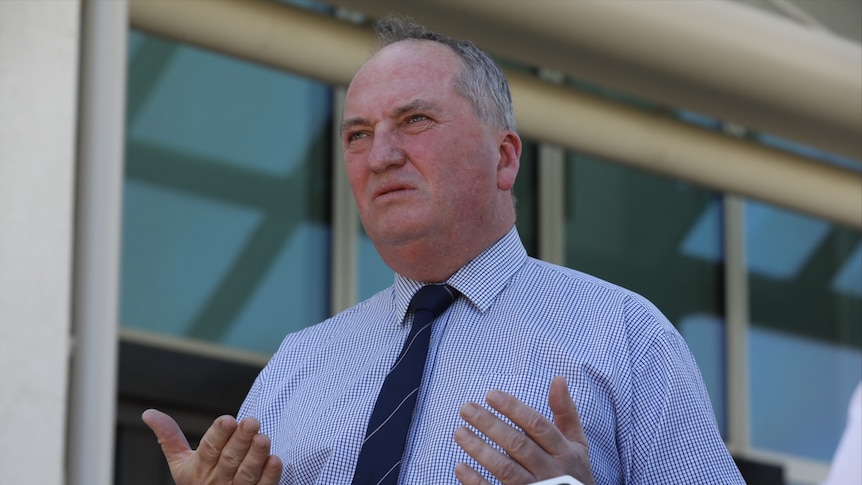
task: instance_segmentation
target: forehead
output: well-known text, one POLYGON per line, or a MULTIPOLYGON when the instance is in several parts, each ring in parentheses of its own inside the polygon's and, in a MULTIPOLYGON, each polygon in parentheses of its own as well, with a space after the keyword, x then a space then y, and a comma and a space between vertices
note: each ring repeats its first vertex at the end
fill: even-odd
POLYGON ((357 109, 369 103, 379 107, 383 103, 408 103, 418 98, 425 99, 453 94, 452 80, 461 68, 461 61, 457 54, 448 47, 437 42, 422 40, 404 40, 384 47, 364 64, 354 77, 348 88, 345 107, 345 114, 352 109, 357 109))

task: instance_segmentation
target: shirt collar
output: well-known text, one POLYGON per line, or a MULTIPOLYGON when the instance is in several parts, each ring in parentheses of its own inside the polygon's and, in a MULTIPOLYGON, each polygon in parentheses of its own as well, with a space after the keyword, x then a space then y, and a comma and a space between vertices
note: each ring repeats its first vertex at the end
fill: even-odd
MULTIPOLYGON (((456 289, 482 313, 488 310, 491 304, 526 260, 527 254, 518 234, 517 230, 514 226, 505 236, 489 247, 447 279, 446 283, 456 289)), ((399 322, 403 322, 412 296, 424 283, 409 279, 399 274, 395 274, 394 295, 395 314, 399 322)))

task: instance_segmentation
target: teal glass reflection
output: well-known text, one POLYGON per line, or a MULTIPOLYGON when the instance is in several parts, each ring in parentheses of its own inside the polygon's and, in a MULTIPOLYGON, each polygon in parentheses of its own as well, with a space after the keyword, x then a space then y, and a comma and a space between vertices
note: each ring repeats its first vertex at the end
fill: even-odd
POLYGON ((688 184, 573 153, 567 156, 566 175, 566 265, 639 293, 653 302, 678 329, 686 340, 699 366, 708 390, 720 429, 725 434, 724 342, 723 259, 721 200, 717 194, 688 184))
POLYGON ((129 44, 126 174, 124 189, 121 310, 122 326, 175 336, 187 337, 266 354, 274 351, 285 334, 324 319, 328 315, 330 222, 329 155, 331 118, 330 88, 306 79, 132 31, 129 44))
POLYGON ((528 254, 533 257, 538 256, 538 154, 538 142, 522 139, 522 152, 519 170, 513 190, 516 201, 516 225, 522 241, 528 254))
POLYGON ((747 202, 746 207, 746 246, 750 295, 751 328, 748 338, 749 344, 752 444, 757 448, 823 461, 830 461, 844 427, 850 395, 862 377, 862 235, 857 231, 834 225, 823 220, 755 202, 747 202))

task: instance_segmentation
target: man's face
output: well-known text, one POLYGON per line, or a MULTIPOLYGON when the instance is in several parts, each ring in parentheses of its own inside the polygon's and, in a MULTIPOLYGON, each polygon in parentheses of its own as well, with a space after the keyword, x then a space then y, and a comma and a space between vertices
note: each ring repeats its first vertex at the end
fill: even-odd
POLYGON ((508 174, 501 177, 498 170, 502 142, 509 132, 488 126, 477 117, 471 104, 454 90, 453 81, 461 66, 459 57, 447 47, 430 41, 400 41, 385 47, 364 65, 353 79, 346 96, 342 128, 342 139, 347 173, 365 230, 379 249, 422 241, 439 241, 451 244, 476 235, 478 231, 499 231, 500 203, 510 203, 508 174))

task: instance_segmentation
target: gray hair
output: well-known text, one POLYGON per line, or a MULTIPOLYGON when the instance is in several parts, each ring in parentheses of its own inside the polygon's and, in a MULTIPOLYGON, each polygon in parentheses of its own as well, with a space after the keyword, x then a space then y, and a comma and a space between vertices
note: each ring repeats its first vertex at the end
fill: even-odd
POLYGON ((498 128, 515 131, 516 127, 512 101, 508 83, 499 66, 483 51, 479 49, 470 41, 455 39, 446 35, 430 31, 406 17, 390 15, 376 22, 375 27, 381 48, 403 40, 427 40, 440 43, 452 49, 462 61, 462 68, 455 78, 455 90, 471 103, 478 117, 490 125, 498 128))

